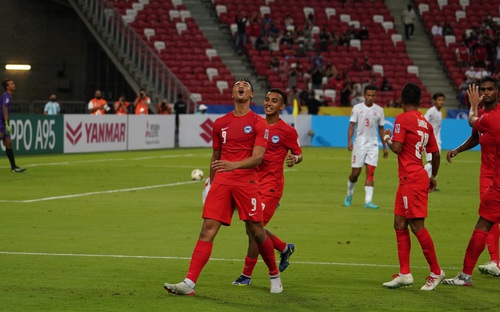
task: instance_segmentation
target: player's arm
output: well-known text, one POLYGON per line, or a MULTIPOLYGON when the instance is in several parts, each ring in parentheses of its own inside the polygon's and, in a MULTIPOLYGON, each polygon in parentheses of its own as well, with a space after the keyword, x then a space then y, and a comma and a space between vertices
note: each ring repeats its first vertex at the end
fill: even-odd
POLYGON ((472 84, 468 86, 468 88, 467 92, 470 104, 469 119, 469 125, 473 128, 475 128, 475 124, 478 118, 478 107, 479 103, 483 100, 484 96, 484 94, 480 96, 479 95, 479 88, 476 84, 472 84))
POLYGON ((348 129, 348 150, 351 151, 353 150, 353 146, 352 139, 354 134, 354 130, 355 124, 354 122, 350 122, 348 129))
MULTIPOLYGON (((215 160, 216 161, 220 160, 221 156, 221 150, 214 149, 213 152, 212 156, 211 161, 210 163, 213 164, 215 160)), ((216 169, 211 166, 210 167, 210 181, 214 181, 215 175, 216 173, 216 169)))
POLYGON ((211 167, 211 173, 212 169, 219 172, 231 171, 237 169, 245 169, 252 168, 256 166, 260 165, 263 159, 266 148, 265 147, 256 145, 253 148, 251 156, 247 158, 240 161, 233 162, 225 160, 213 160, 211 167))
POLYGON ((432 166, 432 170, 429 182, 430 180, 429 192, 431 192, 435 190, 437 185, 437 177, 440 164, 440 155, 439 151, 436 151, 432 153, 432 158, 431 162, 432 166))
POLYGON ((379 124, 379 135, 382 142, 383 148, 383 157, 386 158, 388 157, 388 152, 386 144, 386 141, 383 140, 384 135, 385 135, 383 126, 380 126, 379 124))
POLYGON ((2 108, 6 130, 7 133, 10 134, 10 130, 9 117, 7 105, 6 106, 3 102, 2 104, 1 102, 2 108))
POLYGON ((447 161, 450 163, 452 162, 451 159, 460 153, 466 151, 475 147, 479 144, 479 135, 477 131, 473 129, 472 133, 467 140, 458 147, 448 152, 446 156, 447 161))
POLYGON ((286 157, 286 164, 288 167, 292 167, 296 164, 298 164, 302 162, 303 158, 302 159, 302 154, 297 155, 291 154, 286 157))
POLYGON ((395 154, 399 154, 401 152, 402 148, 402 143, 397 141, 392 141, 391 138, 391 131, 390 129, 386 129, 384 132, 383 140, 387 145, 395 154))

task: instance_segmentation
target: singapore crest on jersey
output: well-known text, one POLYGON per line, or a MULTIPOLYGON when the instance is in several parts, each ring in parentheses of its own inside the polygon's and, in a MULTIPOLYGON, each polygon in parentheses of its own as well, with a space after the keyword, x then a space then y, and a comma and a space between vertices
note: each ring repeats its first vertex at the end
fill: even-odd
POLYGON ((276 143, 275 144, 279 142, 280 140, 279 136, 277 135, 273 135, 271 139, 272 143, 276 143))
POLYGON ((251 133, 252 131, 252 127, 251 126, 247 126, 244 128, 244 132, 247 134, 251 133))

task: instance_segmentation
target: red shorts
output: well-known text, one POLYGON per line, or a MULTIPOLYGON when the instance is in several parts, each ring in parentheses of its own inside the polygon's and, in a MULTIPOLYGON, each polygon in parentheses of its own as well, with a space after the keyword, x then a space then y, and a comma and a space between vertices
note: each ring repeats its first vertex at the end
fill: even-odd
POLYGON ((500 223, 500 186, 495 186, 491 185, 484 194, 481 199, 479 210, 479 215, 483 218, 489 221, 496 223, 500 223))
POLYGON ((280 199, 280 198, 273 197, 266 195, 261 195, 262 204, 263 208, 263 223, 265 227, 270 221, 279 205, 280 199))
POLYGON ((406 217, 407 219, 422 218, 427 218, 428 194, 430 183, 427 175, 424 179, 420 179, 412 183, 400 184, 396 194, 394 210, 394 214, 406 217))
POLYGON ((263 217, 261 201, 257 185, 238 186, 217 184, 215 182, 211 187, 206 199, 204 206, 202 217, 206 219, 211 219, 219 221, 225 225, 230 225, 234 209, 238 210, 240 220, 248 220, 256 222, 263 222, 263 217))
POLYGON ((493 181, 493 177, 487 177, 489 178, 481 177, 480 176, 479 188, 480 198, 482 198, 482 197, 488 188, 492 183, 493 181))

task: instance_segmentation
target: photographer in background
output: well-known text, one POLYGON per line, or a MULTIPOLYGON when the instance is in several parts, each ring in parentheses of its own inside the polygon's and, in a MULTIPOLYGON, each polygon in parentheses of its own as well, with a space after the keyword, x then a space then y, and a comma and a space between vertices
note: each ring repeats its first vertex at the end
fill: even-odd
POLYGON ((134 102, 135 114, 136 115, 145 115, 149 114, 149 106, 151 102, 150 98, 146 95, 146 93, 142 88, 134 102))
POLYGON ((124 96, 122 95, 116 103, 115 101, 114 107, 116 115, 126 115, 129 113, 129 109, 130 103, 127 101, 126 100, 124 96))

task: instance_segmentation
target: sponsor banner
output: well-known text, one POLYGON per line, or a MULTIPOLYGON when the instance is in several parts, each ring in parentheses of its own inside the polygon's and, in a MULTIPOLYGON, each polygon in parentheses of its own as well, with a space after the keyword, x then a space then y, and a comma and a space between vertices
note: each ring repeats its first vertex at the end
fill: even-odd
MULTIPOLYGON (((33 115, 15 114, 11 114, 10 121, 12 146, 16 155, 42 154, 55 153, 63 153, 63 116, 57 116, 33 115)), ((1 149, 5 152, 5 145, 1 140, 1 149)))
POLYGON ((150 149, 173 148, 175 145, 175 115, 128 115, 128 150, 150 149))
POLYGON ((122 151, 127 149, 127 116, 111 115, 64 115, 64 153, 94 152, 107 151, 122 151))
MULTIPOLYGON (((179 115, 179 147, 212 147, 212 136, 213 124, 215 120, 224 115, 210 114, 204 115, 179 115)), ((297 130, 299 134, 300 142, 302 146, 307 146, 311 145, 311 137, 309 134, 311 127, 312 119, 310 115, 297 116, 297 130)), ((294 117, 291 115, 281 115, 281 118, 288 123, 294 125, 294 117)))

